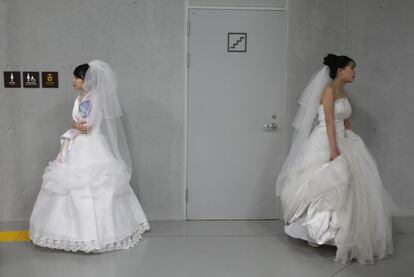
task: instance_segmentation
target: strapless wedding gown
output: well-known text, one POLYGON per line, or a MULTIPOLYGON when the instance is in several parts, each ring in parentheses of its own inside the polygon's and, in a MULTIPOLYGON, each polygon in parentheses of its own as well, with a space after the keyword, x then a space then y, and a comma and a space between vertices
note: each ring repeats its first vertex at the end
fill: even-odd
POLYGON ((377 259, 382 259, 393 251, 391 215, 395 208, 391 198, 384 188, 374 158, 358 135, 344 127, 344 120, 351 115, 351 106, 346 97, 335 100, 334 111, 336 138, 337 144, 340 154, 335 160, 330 161, 330 150, 325 122, 324 108, 320 104, 318 112, 319 123, 307 140, 301 156, 301 160, 296 163, 286 180, 286 185, 281 196, 286 233, 292 237, 302 239, 319 245, 328 244, 337 246, 336 260, 345 263, 353 259, 363 263, 372 263, 377 259))

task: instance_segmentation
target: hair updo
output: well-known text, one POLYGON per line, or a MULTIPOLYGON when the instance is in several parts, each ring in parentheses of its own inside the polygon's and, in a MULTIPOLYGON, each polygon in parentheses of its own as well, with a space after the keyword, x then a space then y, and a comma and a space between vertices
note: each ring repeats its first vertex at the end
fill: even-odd
POLYGON ((335 80, 337 73, 338 69, 347 67, 350 63, 356 65, 355 61, 351 58, 347 56, 341 55, 343 56, 339 56, 332 54, 328 54, 324 59, 323 64, 327 65, 329 67, 330 73, 330 77, 335 80))
POLYGON ((80 65, 75 68, 73 72, 73 74, 76 78, 84 80, 85 78, 86 73, 89 68, 89 66, 86 62, 85 64, 80 65))

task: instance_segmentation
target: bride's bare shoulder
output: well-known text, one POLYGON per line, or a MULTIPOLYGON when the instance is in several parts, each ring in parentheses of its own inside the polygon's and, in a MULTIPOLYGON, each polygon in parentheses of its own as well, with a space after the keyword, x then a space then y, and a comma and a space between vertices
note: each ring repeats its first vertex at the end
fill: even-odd
POLYGON ((331 84, 327 84, 329 85, 326 85, 323 91, 323 95, 324 94, 328 93, 326 94, 334 93, 334 88, 331 84))
POLYGON ((326 85, 324 89, 321 96, 320 103, 321 104, 323 104, 323 102, 329 102, 334 101, 334 88, 330 85, 326 85))

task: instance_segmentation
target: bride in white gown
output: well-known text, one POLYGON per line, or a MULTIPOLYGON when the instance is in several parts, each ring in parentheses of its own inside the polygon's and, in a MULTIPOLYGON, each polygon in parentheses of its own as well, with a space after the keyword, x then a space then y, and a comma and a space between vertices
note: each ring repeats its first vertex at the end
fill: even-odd
POLYGON ((141 234, 150 228, 146 217, 139 202, 130 186, 131 172, 131 166, 128 148, 120 119, 122 114, 117 95, 115 74, 107 64, 101 61, 96 60, 75 68, 73 85, 80 93, 74 103, 72 128, 61 136, 61 150, 56 160, 50 162, 43 175, 43 182, 32 212, 30 223, 30 238, 34 244, 44 247, 69 251, 102 252, 128 248, 134 246, 141 238, 141 234))
POLYGON ((325 66, 314 75, 299 100, 300 106, 293 124, 295 132, 291 149, 277 180, 277 193, 281 198, 286 233, 290 236, 308 241, 311 246, 328 244, 337 246, 336 260, 345 263, 355 259, 361 263, 371 263, 392 253, 393 249, 391 219, 395 207, 391 198, 384 188, 374 159, 359 136, 351 130, 351 107, 343 87, 355 79, 355 62, 348 57, 329 54, 324 60, 325 66), (317 115, 318 124, 311 130, 317 115))

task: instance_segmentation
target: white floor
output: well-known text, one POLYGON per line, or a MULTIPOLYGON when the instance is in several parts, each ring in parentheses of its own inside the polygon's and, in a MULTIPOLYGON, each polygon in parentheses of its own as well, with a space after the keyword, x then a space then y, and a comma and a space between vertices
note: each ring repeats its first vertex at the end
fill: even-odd
MULTIPOLYGON (((102 254, 92 254, 70 253, 39 248, 27 242, 19 243, 0 243, 0 276, 4 277, 89 276, 137 276, 150 277, 154 276, 183 277, 211 277, 215 276, 224 277, 232 276, 237 277, 268 277, 274 276, 291 277, 322 277, 327 276, 344 277, 361 276, 365 277, 414 276, 414 233, 399 233, 394 235, 395 252, 392 256, 373 265, 361 265, 356 263, 345 265, 334 262, 335 247, 310 248, 302 241, 288 238, 284 233, 281 221, 159 221, 151 222, 152 230, 144 235, 144 238, 138 246, 132 249, 102 254)), ((0 225, 0 230, 26 228, 20 222, 0 225)))

